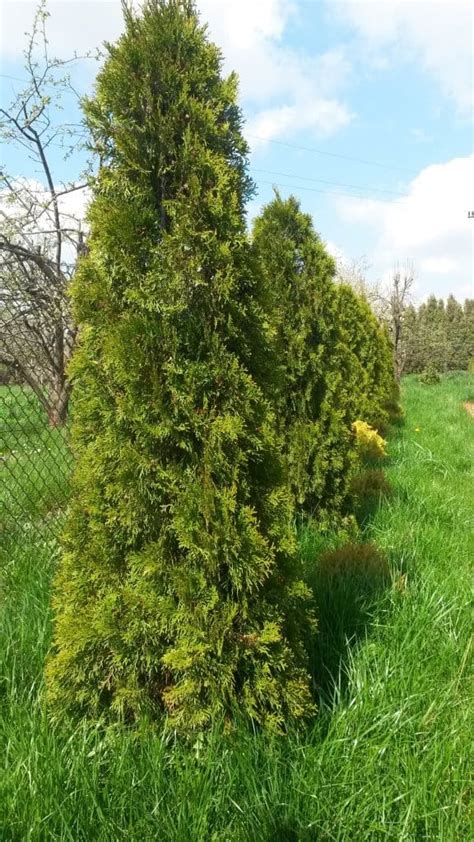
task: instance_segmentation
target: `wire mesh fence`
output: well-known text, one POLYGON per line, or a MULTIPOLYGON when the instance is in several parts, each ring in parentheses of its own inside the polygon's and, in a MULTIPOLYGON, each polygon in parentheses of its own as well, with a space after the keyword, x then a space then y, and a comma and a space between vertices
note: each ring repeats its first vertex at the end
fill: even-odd
POLYGON ((66 375, 66 368, 74 342, 74 336, 66 296, 57 290, 45 298, 20 295, 18 289, 2 290, 0 308, 0 412, 1 530, 8 533, 35 529, 40 537, 46 535, 58 537, 68 499, 73 458, 69 441, 70 389, 66 375))

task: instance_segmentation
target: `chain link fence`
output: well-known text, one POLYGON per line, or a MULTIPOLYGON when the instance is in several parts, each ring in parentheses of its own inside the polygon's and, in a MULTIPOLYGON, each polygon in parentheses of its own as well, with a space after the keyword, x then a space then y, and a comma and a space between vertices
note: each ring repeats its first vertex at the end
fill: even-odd
POLYGON ((66 367, 75 341, 67 299, 63 291, 56 290, 48 295, 26 296, 11 288, 0 293, 0 466, 1 480, 0 499, 1 519, 0 530, 8 534, 35 530, 39 537, 59 537, 69 494, 73 458, 69 441, 70 391, 66 376, 66 367))

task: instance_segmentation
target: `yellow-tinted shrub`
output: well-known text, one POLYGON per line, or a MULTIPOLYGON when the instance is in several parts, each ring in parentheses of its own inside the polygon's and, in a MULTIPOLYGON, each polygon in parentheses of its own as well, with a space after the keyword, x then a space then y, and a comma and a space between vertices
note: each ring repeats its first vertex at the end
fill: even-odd
POLYGON ((355 434, 358 453, 361 458, 371 460, 380 459, 386 457, 386 441, 375 429, 365 422, 361 420, 356 420, 352 426, 355 434))

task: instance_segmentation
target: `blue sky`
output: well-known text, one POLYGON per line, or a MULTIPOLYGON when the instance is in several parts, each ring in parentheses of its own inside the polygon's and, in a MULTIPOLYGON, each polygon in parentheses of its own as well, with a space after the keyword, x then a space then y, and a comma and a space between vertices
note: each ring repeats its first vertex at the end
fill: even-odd
MULTIPOLYGON (((251 154, 251 171, 259 191, 249 207, 250 219, 271 196, 274 183, 282 194, 296 193, 329 248, 344 261, 357 261, 364 257, 372 280, 388 277, 396 262, 412 261, 417 275, 415 294, 420 300, 432 291, 441 296, 474 297, 473 266, 474 221, 467 218, 468 210, 474 210, 473 105, 473 6, 463 0, 366 0, 360 3, 337 0, 199 0, 198 5, 213 37, 224 50, 226 70, 235 69, 241 78, 241 96, 251 154)), ((113 40, 122 29, 119 0, 51 0, 49 30, 52 51, 63 56, 93 48, 106 39, 113 40)), ((35 5, 31 2, 0 0, 2 100, 7 101, 17 83, 9 77, 22 77, 21 51, 35 5)), ((30 175, 24 162, 11 151, 2 150, 2 157, 18 175, 30 175)), ((92 63, 76 77, 82 91, 90 88, 96 67, 92 63)), ((57 165, 57 178, 74 178, 77 161, 57 165)))

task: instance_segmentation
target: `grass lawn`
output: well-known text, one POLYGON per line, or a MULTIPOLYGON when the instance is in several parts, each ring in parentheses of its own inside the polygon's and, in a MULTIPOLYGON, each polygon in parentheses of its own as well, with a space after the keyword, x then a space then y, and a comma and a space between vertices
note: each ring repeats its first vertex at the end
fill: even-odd
MULTIPOLYGON (((226 738, 214 733, 198 738, 190 749, 159 731, 132 734, 121 728, 105 733, 81 726, 68 733, 58 733, 49 726, 42 704, 42 670, 50 636, 50 583, 58 551, 51 537, 40 541, 31 530, 4 540, 0 571, 0 775, 0 840, 11 840, 150 840, 284 842, 295 840, 466 840, 472 838, 472 738, 473 724, 472 665, 472 563, 474 552, 474 421, 461 405, 474 397, 474 376, 456 373, 435 386, 424 386, 413 377, 407 378, 402 392, 407 421, 391 435, 386 471, 394 493, 365 523, 361 541, 373 540, 389 559, 391 578, 383 588, 339 588, 336 595, 316 589, 321 631, 314 656, 320 713, 305 731, 274 738, 240 728, 226 738)), ((300 534, 310 582, 322 582, 317 565, 323 543, 310 524, 300 534)))
POLYGON ((55 527, 55 521, 63 509, 68 497, 72 457, 64 429, 53 429, 48 426, 46 415, 38 400, 32 392, 21 386, 0 386, 0 508, 5 514, 5 525, 9 528, 20 519, 25 523, 44 519, 49 525, 53 534, 58 531, 55 527))

